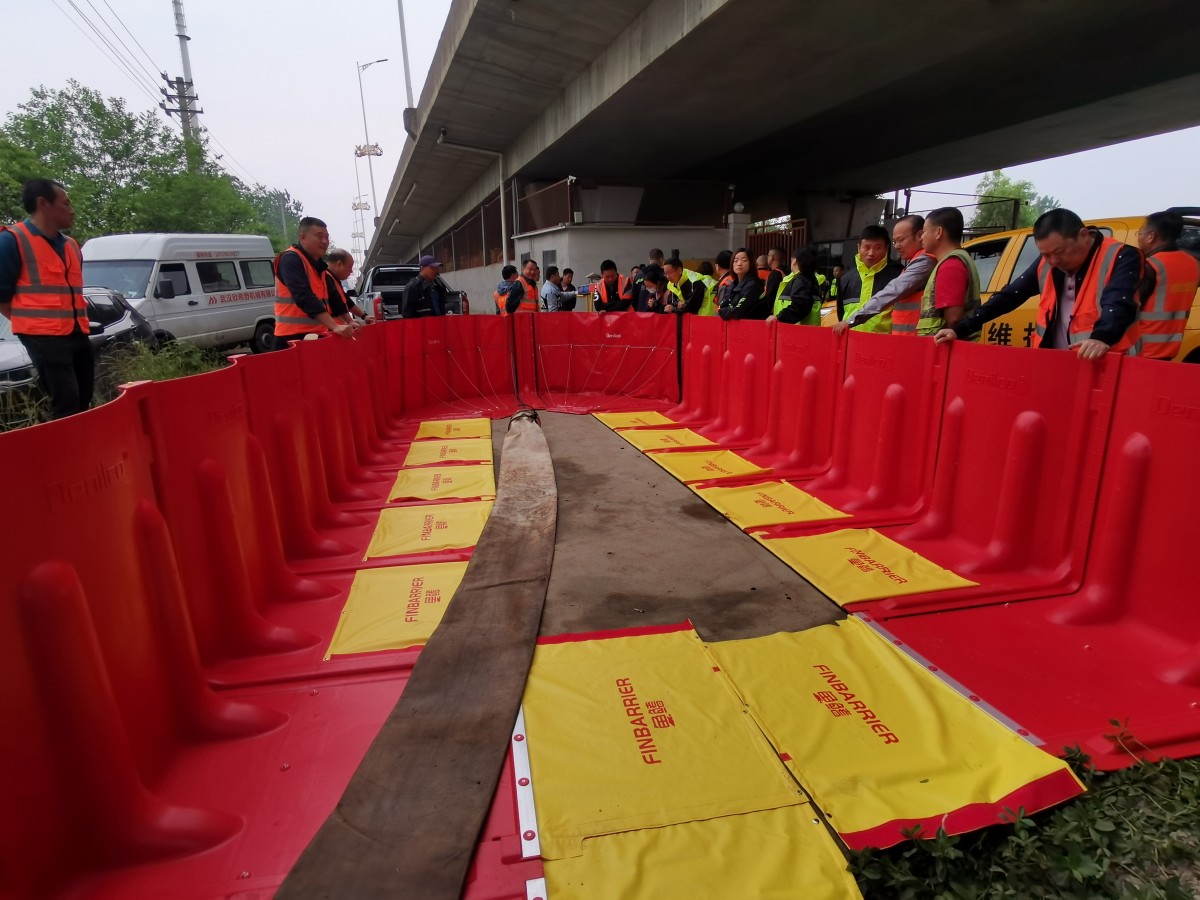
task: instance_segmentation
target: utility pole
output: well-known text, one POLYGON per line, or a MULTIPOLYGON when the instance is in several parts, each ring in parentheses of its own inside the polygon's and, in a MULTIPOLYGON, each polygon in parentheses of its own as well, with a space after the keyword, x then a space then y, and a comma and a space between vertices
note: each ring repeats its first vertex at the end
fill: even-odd
MULTIPOLYGON (((194 86, 188 48, 189 39, 184 14, 182 0, 172 0, 175 18, 177 35, 179 40, 183 73, 182 77, 171 78, 164 72, 161 77, 174 90, 160 89, 161 94, 176 105, 170 107, 166 101, 159 106, 169 115, 179 114, 185 139, 189 143, 199 140, 193 118, 204 111, 196 106, 198 99, 193 90, 194 86)), ((195 162, 189 153, 189 167, 194 167, 195 162)))

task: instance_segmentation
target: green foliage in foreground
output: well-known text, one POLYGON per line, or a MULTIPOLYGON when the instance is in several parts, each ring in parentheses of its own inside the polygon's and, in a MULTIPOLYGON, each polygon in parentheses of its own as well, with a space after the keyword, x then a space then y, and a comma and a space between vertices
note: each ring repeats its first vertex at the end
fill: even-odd
POLYGON ((1064 806, 1029 817, 1020 810, 1009 817, 1009 824, 951 838, 941 831, 931 839, 918 839, 884 851, 870 850, 852 854, 851 868, 865 897, 931 900, 969 900, 976 898, 1124 898, 1131 900, 1183 900, 1200 894, 1200 759, 1138 764, 1117 773, 1098 773, 1090 767, 1087 757, 1077 752, 1067 757, 1089 792, 1064 806))
POLYGON ((222 367, 226 362, 221 355, 186 342, 172 341, 163 344, 156 350, 140 342, 116 349, 97 359, 97 402, 105 402, 116 397, 118 385, 136 381, 158 381, 201 374, 222 367))
MULTIPOLYGON (((154 351, 144 344, 138 343, 110 350, 97 358, 94 406, 109 402, 119 394, 120 384, 143 380, 159 381, 200 374, 222 367, 226 361, 220 354, 181 342, 169 342, 154 351)), ((0 392, 0 432, 31 426, 49 420, 50 404, 45 394, 35 387, 30 390, 0 392)))

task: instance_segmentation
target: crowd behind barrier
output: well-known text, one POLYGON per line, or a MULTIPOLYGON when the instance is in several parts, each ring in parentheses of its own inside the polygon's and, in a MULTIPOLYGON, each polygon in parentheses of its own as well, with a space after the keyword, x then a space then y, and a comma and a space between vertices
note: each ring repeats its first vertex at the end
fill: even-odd
MULTIPOLYGON (((863 525, 972 581, 974 586, 874 599, 848 607, 981 695, 1056 751, 1077 742, 1106 768, 1130 763, 1108 721, 1121 720, 1156 755, 1200 753, 1193 698, 1200 683, 1200 623, 1186 559, 1200 534, 1192 479, 1182 477, 1200 442, 1200 369, 1117 356, 1088 361, 1075 355, 912 340, 790 325, 639 313, 559 316, 519 313, 506 317, 436 317, 370 326, 350 341, 326 337, 176 382, 131 385, 116 401, 76 416, 0 436, 9 508, 18 511, 1 570, 5 740, 0 748, 0 887, 12 897, 70 891, 198 896, 276 886, 324 818, 401 691, 419 649, 323 659, 356 569, 467 559, 470 547, 363 560, 377 517, 412 503, 388 501, 395 468, 412 455, 421 419, 509 415, 523 405, 566 412, 652 410, 756 461, 768 480, 784 479, 849 514, 849 519, 776 526, 756 535, 765 545, 863 525)), ((482 842, 477 885, 523 884, 530 866, 508 850, 516 831, 482 842)), ((497 817, 514 823, 511 797, 500 792, 497 817)), ((453 464, 458 447, 437 443, 453 464)))

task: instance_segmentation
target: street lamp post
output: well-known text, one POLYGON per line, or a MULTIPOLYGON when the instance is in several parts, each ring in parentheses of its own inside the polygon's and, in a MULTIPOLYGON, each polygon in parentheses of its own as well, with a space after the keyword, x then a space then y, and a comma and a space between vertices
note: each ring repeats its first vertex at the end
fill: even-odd
POLYGON ((374 211, 378 212, 378 207, 371 156, 378 154, 370 153, 371 143, 369 137, 362 82, 362 72, 374 64, 386 62, 388 58, 383 58, 365 63, 356 63, 363 119, 365 143, 367 150, 368 162, 372 195, 372 204, 374 211))

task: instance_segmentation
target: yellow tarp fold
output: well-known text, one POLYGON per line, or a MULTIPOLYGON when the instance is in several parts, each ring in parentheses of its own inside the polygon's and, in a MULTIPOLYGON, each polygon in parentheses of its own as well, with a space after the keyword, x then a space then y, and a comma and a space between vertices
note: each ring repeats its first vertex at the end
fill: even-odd
POLYGON ((669 898, 720 898, 803 898, 807 900, 845 900, 862 897, 842 853, 808 803, 802 805, 586 839, 581 857, 546 862, 544 869, 549 895, 554 900, 595 900, 600 897, 627 900, 665 900, 669 898))
POLYGON ((741 486, 693 488, 699 496, 743 529, 850 517, 845 513, 839 511, 788 482, 772 481, 759 484, 741 486))
POLYGON ((688 428, 676 428, 672 429, 637 429, 620 431, 621 437, 640 450, 653 450, 708 446, 716 446, 715 442, 688 428))
POLYGON ((701 451, 662 452, 650 453, 646 455, 681 481, 692 482, 748 475, 768 474, 769 470, 755 465, 737 454, 727 450, 707 450, 701 451))
POLYGON ((464 419, 431 420, 421 422, 416 435, 416 440, 434 439, 491 438, 492 430, 491 420, 486 418, 468 418, 464 419))
POLYGON ((929 837, 941 826, 953 834, 998 823, 1005 807, 1033 812, 1083 792, 1082 787, 1064 762, 1038 749, 930 673, 853 616, 841 622, 804 631, 708 645, 708 649, 746 703, 752 716, 841 836, 851 847, 889 846, 903 839, 900 830, 920 821, 929 837))
POLYGON ((542 854, 547 860, 578 856, 583 838, 793 805, 802 801, 797 786, 739 704, 726 679, 714 667, 694 631, 688 630, 537 645, 524 696, 525 719, 542 854))
POLYGON ((494 458, 491 438, 469 438, 457 440, 440 440, 418 441, 411 445, 403 466, 419 466, 450 462, 491 462, 494 458))
POLYGON ((929 561, 872 529, 845 529, 811 536, 770 539, 755 535, 765 547, 840 605, 876 599, 972 586, 977 584, 929 561))
POLYGON ((658 411, 646 411, 644 412, 623 412, 593 413, 594 417, 611 429, 615 430, 645 426, 666 426, 676 424, 669 418, 658 411))
POLYGON ((469 499, 478 498, 483 499, 494 498, 496 492, 493 465, 479 465, 431 466, 400 470, 389 494, 389 501, 469 499))
POLYGON ((406 648, 425 644, 442 619, 443 614, 465 573, 468 562, 452 562, 425 565, 364 569, 357 572, 326 656, 406 648))
POLYGON ((382 509, 364 559, 399 555, 470 549, 477 543, 494 503, 489 500, 382 509))

